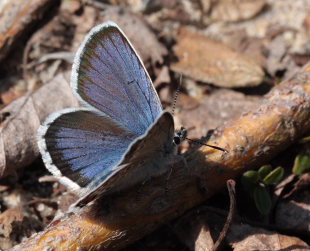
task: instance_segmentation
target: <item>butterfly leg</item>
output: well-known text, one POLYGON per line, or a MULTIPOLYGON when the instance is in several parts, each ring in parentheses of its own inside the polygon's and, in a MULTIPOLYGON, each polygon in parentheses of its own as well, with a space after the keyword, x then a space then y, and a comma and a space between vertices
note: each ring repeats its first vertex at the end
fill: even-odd
POLYGON ((170 161, 170 165, 171 167, 166 179, 165 192, 166 196, 168 194, 169 190, 169 180, 173 172, 173 169, 176 168, 183 168, 187 171, 189 170, 188 167, 186 160, 183 156, 179 155, 174 155, 172 160, 170 161))
POLYGON ((169 183, 168 184, 169 180, 169 179, 173 171, 173 166, 171 166, 169 173, 166 179, 165 190, 165 194, 167 195, 169 191, 168 185, 169 183))

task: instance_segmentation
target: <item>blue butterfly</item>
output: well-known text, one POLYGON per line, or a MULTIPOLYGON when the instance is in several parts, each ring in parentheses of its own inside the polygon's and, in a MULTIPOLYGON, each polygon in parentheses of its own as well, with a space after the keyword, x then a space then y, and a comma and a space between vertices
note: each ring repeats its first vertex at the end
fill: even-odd
POLYGON ((169 112, 163 110, 158 96, 150 78, 141 60, 125 35, 114 22, 106 22, 92 29, 85 39, 77 52, 73 66, 71 82, 73 90, 79 100, 84 104, 85 108, 71 108, 60 111, 49 116, 39 130, 39 148, 47 169, 64 184, 80 193, 83 201, 91 201, 99 194, 115 192, 145 181, 152 177, 161 175, 170 169, 169 162, 171 162, 177 146, 186 136, 186 129, 175 132, 173 117, 169 112))

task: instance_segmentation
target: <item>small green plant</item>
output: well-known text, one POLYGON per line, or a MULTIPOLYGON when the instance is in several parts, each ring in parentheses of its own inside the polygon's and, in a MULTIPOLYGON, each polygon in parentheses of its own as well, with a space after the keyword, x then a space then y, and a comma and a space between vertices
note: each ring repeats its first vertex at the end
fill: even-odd
POLYGON ((310 171, 310 154, 306 153, 302 153, 297 155, 294 161, 294 165, 292 170, 293 174, 297 175, 301 175, 306 172, 310 171))
MULTIPOLYGON (((299 154, 295 157, 294 164, 292 171, 292 173, 299 176, 305 173, 310 171, 310 153, 309 153, 305 151, 299 154)), ((310 136, 309 136, 302 138, 299 142, 299 143, 304 144, 309 144, 310 142, 310 136)))
POLYGON ((263 165, 260 169, 256 171, 252 170, 245 172, 242 177, 242 183, 245 189, 254 200, 257 208, 261 214, 266 215, 270 212, 272 205, 271 197, 270 194, 269 189, 271 185, 275 185, 279 183, 282 179, 284 174, 284 168, 280 167, 273 169, 271 165, 263 165))

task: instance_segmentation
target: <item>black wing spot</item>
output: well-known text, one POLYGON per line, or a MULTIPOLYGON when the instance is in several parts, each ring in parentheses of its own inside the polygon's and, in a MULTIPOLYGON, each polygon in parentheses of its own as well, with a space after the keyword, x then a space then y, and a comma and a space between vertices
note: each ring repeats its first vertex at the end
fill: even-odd
POLYGON ((138 84, 137 80, 130 80, 132 81, 128 81, 127 84, 130 85, 135 83, 138 84))

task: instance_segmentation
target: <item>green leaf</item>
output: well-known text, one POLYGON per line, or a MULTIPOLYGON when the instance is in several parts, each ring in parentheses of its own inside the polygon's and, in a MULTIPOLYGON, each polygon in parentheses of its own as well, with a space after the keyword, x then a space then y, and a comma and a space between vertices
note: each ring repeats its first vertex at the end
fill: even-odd
POLYGON ((252 171, 248 171, 243 174, 241 180, 242 183, 245 191, 251 196, 253 196, 253 193, 254 189, 258 183, 258 172, 256 171, 250 170, 252 171))
POLYGON ((261 214, 266 215, 270 212, 272 204, 271 200, 270 195, 265 186, 260 186, 262 185, 255 187, 254 192, 253 194, 255 203, 257 208, 260 212, 261 214))
POLYGON ((279 183, 282 179, 284 175, 284 169, 282 167, 278 167, 272 171, 263 179, 263 183, 267 185, 275 184, 279 183))
POLYGON ((300 175, 307 171, 310 167, 310 155, 305 153, 297 155, 294 162, 294 166, 292 172, 297 175, 300 175))
POLYGON ((258 172, 253 170, 249 170, 251 171, 247 171, 244 173, 243 174, 242 178, 246 180, 246 181, 250 183, 255 184, 257 183, 259 179, 258 172))
POLYGON ((262 180, 271 172, 272 168, 272 166, 270 165, 265 165, 261 167, 258 171, 259 176, 260 180, 262 180))

